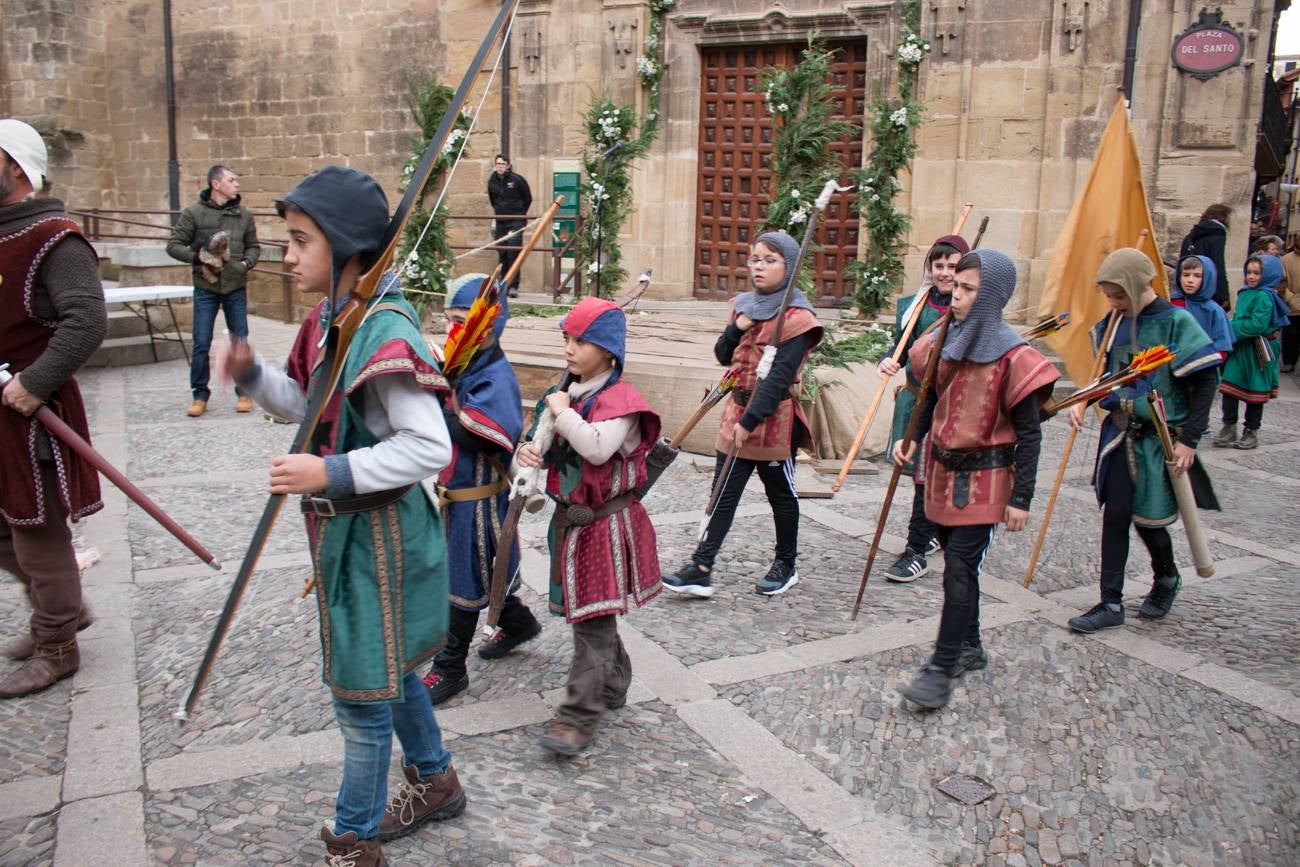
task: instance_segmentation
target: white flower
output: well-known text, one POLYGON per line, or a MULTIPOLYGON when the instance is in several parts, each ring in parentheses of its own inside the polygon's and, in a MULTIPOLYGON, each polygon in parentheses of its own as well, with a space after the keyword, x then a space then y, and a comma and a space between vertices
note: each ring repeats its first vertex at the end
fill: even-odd
POLYGON ((787 221, 791 225, 800 224, 806 221, 808 214, 807 209, 799 209, 792 213, 787 221))
POLYGON ((800 191, 796 188, 797 189, 792 189, 790 194, 792 198, 796 199, 800 198, 800 191))
POLYGON ((638 57, 637 62, 637 68, 638 72, 642 77, 649 78, 658 74, 658 68, 652 60, 646 57, 638 57))
POLYGON ((920 48, 913 44, 906 43, 898 47, 897 55, 900 61, 909 64, 915 64, 920 62, 923 56, 923 53, 920 48))
POLYGON ((592 262, 588 268, 588 272, 592 274, 596 274, 600 272, 600 267, 598 262, 592 262))
POLYGON ((906 107, 900 107, 890 114, 889 118, 890 122, 899 127, 906 127, 908 122, 908 115, 906 107))
POLYGON ((782 102, 776 106, 777 111, 783 113, 787 112, 789 109, 788 103, 782 102))
POLYGON ((881 197, 880 198, 879 194, 873 193, 870 197, 870 201, 874 203, 875 202, 879 202, 881 197))

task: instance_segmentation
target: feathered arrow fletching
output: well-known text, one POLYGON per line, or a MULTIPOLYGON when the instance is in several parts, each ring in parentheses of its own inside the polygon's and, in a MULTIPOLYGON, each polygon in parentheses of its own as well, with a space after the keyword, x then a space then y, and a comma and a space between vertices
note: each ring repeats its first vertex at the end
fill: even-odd
POLYGON ((454 377, 462 373, 491 332, 496 319, 500 312, 499 287, 486 281, 484 287, 475 298, 463 324, 459 323, 454 324, 444 346, 444 357, 443 370, 445 376, 454 377))
POLYGON ((1068 312, 1063 312, 1054 316, 1044 319, 1026 331, 1021 335, 1027 340, 1038 339, 1061 330, 1069 324, 1070 318, 1068 312))
POLYGON ((1048 404, 1044 409, 1049 413, 1056 413, 1075 404, 1082 403, 1087 404, 1104 397, 1106 393, 1128 384, 1163 365, 1171 363, 1175 358, 1177 350, 1175 346, 1166 346, 1162 344, 1150 348, 1135 355, 1127 366, 1120 371, 1102 376, 1058 402, 1048 404))

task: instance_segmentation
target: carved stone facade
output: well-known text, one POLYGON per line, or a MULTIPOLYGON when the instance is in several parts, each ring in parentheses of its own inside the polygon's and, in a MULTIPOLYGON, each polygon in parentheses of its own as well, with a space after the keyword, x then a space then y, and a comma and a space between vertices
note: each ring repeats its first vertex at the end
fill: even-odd
MULTIPOLYGON (((173 3, 182 199, 190 202, 209 163, 225 162, 244 177, 245 199, 263 208, 306 173, 330 161, 375 172, 396 200, 398 174, 413 132, 404 101, 404 69, 415 63, 454 84, 497 6, 489 0, 349 0, 310 4, 199 0, 173 3)), ((964 200, 992 219, 984 244, 1010 252, 1021 267, 1029 303, 1040 289, 1053 242, 1080 187, 1124 76, 1129 0, 922 0, 922 30, 935 48, 921 69, 918 94, 926 109, 917 158, 903 195, 914 222, 909 282, 919 273, 919 257, 933 237, 947 231, 964 200)), ((165 208, 167 160, 161 10, 145 0, 0 0, 4 62, 0 112, 29 119, 50 136, 57 189, 76 206, 165 208)), ((866 45, 868 86, 891 86, 900 9, 896 0, 678 0, 666 23, 661 133, 634 178, 638 208, 621 237, 629 267, 655 266, 654 295, 688 298, 692 291, 701 99, 701 49, 714 46, 804 42, 812 30, 829 39, 861 39, 866 45)), ((1173 69, 1169 45, 1205 5, 1199 0, 1145 0, 1136 55, 1131 114, 1162 251, 1169 257, 1205 205, 1221 200, 1234 208, 1229 249, 1245 251, 1256 132, 1275 7, 1273 0, 1222 1, 1223 17, 1247 37, 1244 63, 1205 82, 1173 69)), ((570 167, 583 146, 581 115, 593 93, 604 90, 623 100, 644 100, 635 67, 650 20, 642 0, 524 0, 511 40, 510 152, 541 202, 549 195, 553 170, 570 167)), ((473 159, 459 170, 450 201, 454 213, 481 214, 487 209, 482 191, 501 136, 500 76, 485 101, 471 146, 473 159)), ((458 240, 482 242, 487 229, 466 223, 458 240)))

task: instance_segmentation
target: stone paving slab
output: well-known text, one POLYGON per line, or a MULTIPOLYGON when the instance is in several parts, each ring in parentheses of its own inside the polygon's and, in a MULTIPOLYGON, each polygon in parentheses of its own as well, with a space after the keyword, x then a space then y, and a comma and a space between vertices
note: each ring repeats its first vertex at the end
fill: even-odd
MULTIPOLYGON (((25 778, 62 774, 67 747, 67 729, 71 714, 72 683, 66 680, 43 692, 22 698, 0 701, 0 784, 25 778)), ((5 642, 28 632, 29 612, 24 596, 18 593, 0 596, 0 634, 5 642)), ((0 658, 0 677, 19 667, 20 663, 0 658)))
MULTIPOLYGON (((536 725, 496 734, 458 738, 449 746, 470 802, 464 814, 385 847, 395 864, 665 864, 843 863, 836 853, 765 792, 746 782, 660 702, 621 711, 602 727, 595 747, 571 762, 552 759, 536 744, 542 728, 536 725)), ((335 765, 315 765, 288 772, 148 796, 144 807, 150 851, 161 864, 229 864, 233 862, 310 863, 319 856, 318 828, 331 817, 340 768, 335 765)))
POLYGON ((1096 863, 1279 864, 1288 862, 1298 838, 1293 809, 1300 792, 1293 764, 1268 761, 1260 749, 1290 752, 1298 747, 1296 728, 1220 694, 1188 688, 1178 677, 1039 622, 991 630, 984 636, 994 659, 987 670, 966 675, 948 709, 927 715, 902 708, 894 686, 907 681, 928 655, 928 648, 915 647, 806 671, 798 687, 760 682, 733 685, 721 692, 878 813, 906 819, 914 836, 946 851, 949 863, 1096 863), (964 807, 935 791, 935 784, 952 773, 968 773, 990 782, 998 795, 977 807, 964 807))
POLYGON ((172 755, 283 735, 317 731, 334 724, 327 691, 322 682, 315 599, 297 599, 304 571, 290 568, 255 573, 201 701, 189 724, 181 728, 171 716, 189 686, 229 587, 231 576, 214 574, 181 582, 166 582, 137 586, 135 624, 137 657, 139 661, 141 748, 145 763, 172 755))
MULTIPOLYGON (((272 424, 260 414, 234 415, 229 418, 202 418, 196 421, 183 416, 177 421, 131 422, 128 426, 132 459, 128 475, 133 480, 155 477, 243 470, 263 469, 263 480, 268 476, 272 459, 288 452, 297 426, 272 424)), ((136 416, 134 409, 131 417, 149 419, 149 414, 136 416)))

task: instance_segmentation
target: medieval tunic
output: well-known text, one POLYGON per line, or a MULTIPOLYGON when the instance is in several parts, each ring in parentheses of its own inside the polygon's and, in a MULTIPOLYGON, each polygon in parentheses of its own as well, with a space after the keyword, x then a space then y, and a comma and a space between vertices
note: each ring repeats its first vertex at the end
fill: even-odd
MULTIPOLYGON (((60 243, 89 245, 74 223, 63 217, 61 204, 56 200, 8 205, 6 212, 18 209, 29 213, 27 222, 0 236, 0 362, 9 363, 11 372, 18 371, 25 387, 84 439, 90 439, 82 396, 71 374, 93 351, 102 336, 102 299, 99 306, 100 328, 95 334, 94 345, 82 354, 79 346, 55 346, 61 324, 57 312, 37 297, 37 284, 42 278, 42 265, 60 243), (55 371, 42 378, 40 368, 62 361, 54 356, 76 355, 65 374, 55 371)), ((73 522, 102 509, 97 471, 59 440, 51 440, 38 420, 4 408, 0 413, 0 514, 10 526, 44 527, 51 516, 50 504, 43 501, 40 461, 53 460, 61 502, 73 522)))
MULTIPOLYGON (((495 345, 475 356, 455 383, 455 402, 448 401, 447 411, 467 436, 453 436, 453 460, 439 477, 439 484, 450 491, 497 484, 502 480, 498 470, 507 467, 524 426, 518 381, 501 348, 495 345)), ((450 601, 454 606, 471 612, 486 609, 498 535, 509 505, 509 488, 503 485, 497 493, 483 499, 447 502, 442 513, 447 527, 448 549, 456 560, 450 572, 450 601)), ((519 555, 517 546, 512 552, 507 574, 508 590, 512 593, 518 584, 519 555)))
MULTIPOLYGON (((549 610, 572 623, 627 612, 629 594, 639 608, 662 591, 654 528, 642 503, 635 499, 622 509, 585 526, 572 525, 558 529, 553 520, 549 536, 553 562, 549 610)), ((599 466, 583 459, 559 433, 547 455, 547 492, 556 502, 557 512, 575 504, 597 510, 609 501, 636 488, 647 479, 645 456, 660 435, 659 415, 633 386, 621 379, 606 387, 598 387, 593 398, 576 382, 569 390, 574 396, 573 408, 591 425, 637 413, 640 440, 628 454, 621 448, 599 466)), ((544 397, 538 404, 538 417, 545 407, 544 397)))
MULTIPOLYGON (((948 453, 969 453, 973 457, 998 447, 1011 451, 1018 439, 1012 409, 1036 393, 1040 403, 1049 397, 1060 372, 1034 348, 1021 344, 991 363, 940 361, 936 377, 932 419, 929 427, 930 447, 924 456, 926 515, 932 522, 947 527, 1001 523, 1016 480, 1013 462, 1009 457, 1002 465, 967 470, 952 467, 936 459, 935 448, 948 453)), ((936 336, 932 332, 916 342, 908 356, 913 369, 924 372, 936 336)))
MULTIPOLYGON (((402 677, 432 656, 443 643, 448 621, 448 583, 444 533, 437 509, 421 485, 414 483, 400 499, 381 508, 331 517, 307 515, 320 620, 325 682, 339 699, 354 703, 404 701, 402 677)), ((429 396, 429 421, 443 428, 437 396, 447 392, 447 384, 417 328, 415 311, 396 292, 385 295, 356 332, 335 392, 330 396, 309 450, 330 462, 330 456, 348 456, 356 488, 336 495, 332 468, 330 497, 343 497, 401 487, 401 479, 410 477, 411 467, 383 460, 371 447, 391 444, 379 418, 408 393, 379 392, 388 377, 404 377, 429 396)), ((301 419, 305 404, 302 397, 325 371, 320 366, 321 302, 299 331, 287 365, 288 379, 264 369, 258 378, 244 384, 264 407, 301 419), (296 390, 296 402, 283 396, 284 385, 296 390)))
MULTIPOLYGON (((746 397, 757 385, 756 370, 764 349, 773 341, 778 316, 756 323, 741 335, 728 363, 739 369, 739 386, 724 403, 715 447, 720 452, 728 452, 732 446, 734 425, 740 423, 751 430, 751 435, 738 453, 739 458, 754 461, 788 460, 798 448, 812 449, 810 429, 799 399, 802 387, 802 373, 810 353, 822 338, 822 327, 811 310, 792 306, 787 310, 780 337, 782 346, 795 338, 804 337, 805 350, 793 374, 793 379, 770 415, 759 419, 746 411, 746 397)), ((736 317, 733 303, 728 320, 734 324, 736 317)))
MULTIPOLYGON (((1172 438, 1194 447, 1204 431, 1187 429, 1193 413, 1185 380, 1213 370, 1221 361, 1221 356, 1189 312, 1157 298, 1137 316, 1136 352, 1162 344, 1176 350, 1175 361, 1158 368, 1147 376, 1109 395, 1100 402, 1100 408, 1112 411, 1103 422, 1094 478, 1099 503, 1105 504, 1104 482, 1110 459, 1125 460, 1133 483, 1133 522, 1139 526, 1160 527, 1174 522, 1178 508, 1168 476, 1163 448, 1151 425, 1150 391, 1156 388, 1164 403, 1172 438)), ((1124 316, 1117 327, 1112 345, 1108 347, 1104 372, 1112 373, 1127 367, 1134 354, 1133 320, 1124 316)), ((1217 510, 1218 506, 1210 481, 1197 456, 1189 473, 1198 506, 1217 510)), ((1105 334, 1108 317, 1092 328, 1091 338, 1095 351, 1105 334)))
MULTIPOLYGON (((937 303, 933 292, 927 292, 925 297, 919 301, 922 305, 917 323, 907 343, 902 357, 905 382, 896 389, 888 452, 893 443, 903 439, 916 403, 921 377, 910 362, 910 350, 926 331, 932 328, 949 307, 937 303)), ((902 298, 898 301, 895 330, 896 340, 900 338, 905 327, 907 316, 913 304, 918 302, 918 294, 902 298)))
POLYGON ((1273 304, 1268 291, 1260 288, 1241 287, 1230 322, 1235 343, 1224 364, 1219 392, 1247 403, 1262 404, 1278 396, 1279 378, 1278 354, 1281 342, 1275 338, 1277 329, 1273 322, 1273 304), (1256 338, 1266 340, 1271 350, 1271 359, 1267 364, 1261 364, 1256 352, 1256 338))

